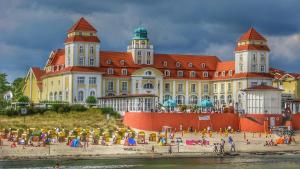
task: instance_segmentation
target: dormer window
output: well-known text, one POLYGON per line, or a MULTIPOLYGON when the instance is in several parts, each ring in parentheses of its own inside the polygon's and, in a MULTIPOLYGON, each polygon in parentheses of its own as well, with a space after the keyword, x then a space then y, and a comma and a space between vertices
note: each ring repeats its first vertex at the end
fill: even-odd
POLYGON ((123 65, 121 66, 125 65, 125 60, 121 60, 120 63, 120 65, 123 65))
POLYGON ((183 77, 183 71, 177 71, 177 76, 179 77, 183 77))
POLYGON ((147 76, 151 76, 152 74, 152 72, 150 71, 146 71, 145 74, 147 76))
POLYGON ((225 71, 222 71, 222 76, 224 77, 226 73, 225 71))
POLYGON ((112 60, 110 59, 108 59, 106 63, 110 65, 111 63, 112 65, 112 60))
POLYGON ((232 76, 233 71, 231 70, 230 69, 228 73, 230 77, 231 76, 232 76))
POLYGON ((168 63, 167 65, 167 61, 164 61, 163 64, 164 67, 167 67, 168 63))
POLYGON ((121 75, 127 75, 128 72, 127 69, 122 69, 121 73, 123 74, 121 75))
POLYGON ((189 62, 188 67, 192 68, 190 67, 193 67, 193 65, 194 64, 190 63, 189 62))
POLYGON ((201 63, 201 67, 203 70, 206 66, 206 64, 205 63, 201 63))
POLYGON ((108 68, 107 71, 108 74, 110 75, 114 74, 114 69, 112 68, 108 68))
POLYGON ((170 71, 169 70, 165 70, 164 73, 165 76, 168 77, 170 76, 170 71))
POLYGON ((204 72, 203 73, 203 77, 208 77, 208 72, 206 71, 204 72))
POLYGON ((195 78, 196 76, 196 72, 195 71, 191 71, 190 73, 190 77, 195 78))
POLYGON ((215 77, 218 77, 219 72, 215 72, 215 77))
POLYGON ((178 69, 181 65, 181 63, 180 62, 176 62, 176 66, 178 69))

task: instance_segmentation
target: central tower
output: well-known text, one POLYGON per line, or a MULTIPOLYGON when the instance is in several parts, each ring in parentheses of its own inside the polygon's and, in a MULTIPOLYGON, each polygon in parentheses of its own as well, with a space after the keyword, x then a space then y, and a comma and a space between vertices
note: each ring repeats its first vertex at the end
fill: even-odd
POLYGON ((131 42, 131 45, 128 46, 127 51, 132 53, 132 56, 135 64, 137 64, 142 65, 140 64, 152 65, 153 63, 153 46, 150 42, 148 38, 147 31, 145 28, 141 27, 138 28, 134 30, 134 35, 131 42))

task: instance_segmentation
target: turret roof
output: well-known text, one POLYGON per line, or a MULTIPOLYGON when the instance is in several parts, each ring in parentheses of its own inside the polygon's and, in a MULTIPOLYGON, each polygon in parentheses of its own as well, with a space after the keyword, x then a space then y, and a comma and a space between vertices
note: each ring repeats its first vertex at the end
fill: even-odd
POLYGON ((76 31, 86 31, 93 32, 97 32, 97 31, 85 18, 81 17, 68 31, 68 33, 70 33, 76 31))
POLYGON ((266 41, 266 39, 252 27, 247 31, 247 32, 240 37, 239 41, 252 40, 261 40, 266 41))

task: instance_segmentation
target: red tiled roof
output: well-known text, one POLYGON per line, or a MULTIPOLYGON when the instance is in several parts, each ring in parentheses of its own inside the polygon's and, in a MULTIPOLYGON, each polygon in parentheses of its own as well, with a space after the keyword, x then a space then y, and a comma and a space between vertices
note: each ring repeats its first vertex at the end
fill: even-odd
POLYGON ((251 27, 247 32, 240 37, 239 41, 252 40, 261 40, 266 41, 266 39, 259 33, 253 28, 251 27))
POLYGON ((241 45, 236 47, 235 50, 236 51, 252 50, 257 50, 266 51, 270 51, 269 47, 265 45, 260 45, 249 44, 245 45, 241 45))
POLYGON ((80 72, 95 73, 104 73, 100 70, 102 69, 98 67, 85 67, 77 66, 73 66, 71 67, 67 67, 61 70, 48 72, 43 75, 43 77, 44 77, 60 74, 68 72, 80 72))
POLYGON ((83 36, 78 35, 74 36, 71 36, 66 38, 64 42, 66 43, 75 42, 95 42, 99 43, 100 41, 98 37, 96 36, 83 36))
POLYGON ((87 20, 82 17, 68 30, 68 34, 69 33, 76 31, 86 31, 93 32, 97 32, 97 31, 87 20))
POLYGON ((272 90, 283 91, 281 89, 273 87, 273 86, 262 85, 258 85, 258 86, 249 87, 249 88, 243 90, 243 91, 258 90, 272 90))
POLYGON ((42 86, 43 88, 42 83, 42 77, 45 73, 45 71, 40 69, 41 68, 35 67, 33 67, 31 68, 33 73, 36 78, 37 82, 37 85, 40 90, 42 90, 42 86))
POLYGON ((54 53, 51 55, 47 64, 47 66, 50 65, 63 65, 65 62, 65 50, 63 49, 58 49, 52 52, 54 53))

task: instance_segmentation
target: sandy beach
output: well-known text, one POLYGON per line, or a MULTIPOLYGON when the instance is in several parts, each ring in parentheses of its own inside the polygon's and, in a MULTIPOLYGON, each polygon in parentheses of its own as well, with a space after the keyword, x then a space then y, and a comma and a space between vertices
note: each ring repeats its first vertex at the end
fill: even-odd
MULTIPOLYGON (((75 147, 77 148, 67 146, 66 143, 56 143, 42 147, 24 147, 23 145, 19 145, 15 148, 11 148, 10 144, 7 140, 3 140, 3 145, 0 149, 0 159, 4 160, 7 159, 39 159, 74 158, 78 159, 83 158, 145 158, 168 157, 218 157, 219 155, 213 152, 213 143, 219 143, 222 137, 226 141, 225 148, 225 156, 245 155, 254 154, 278 154, 285 153, 296 154, 300 153, 300 146, 299 142, 288 144, 282 144, 275 146, 264 146, 266 141, 271 139, 276 140, 279 136, 272 134, 266 138, 265 134, 254 133, 246 133, 246 139, 248 139, 251 144, 246 144, 244 137, 244 133, 239 133, 231 134, 236 146, 236 152, 230 152, 230 146, 228 143, 228 139, 229 138, 214 132, 212 138, 208 137, 210 144, 205 146, 199 145, 186 145, 185 142, 188 139, 200 139, 202 134, 196 133, 186 133, 183 137, 183 142, 179 146, 176 144, 172 145, 172 154, 168 154, 169 146, 162 146, 154 142, 148 142, 148 144, 139 144, 136 146, 112 145, 107 146, 99 145, 90 145, 86 148, 80 147, 75 147), (154 152, 152 152, 152 148, 154 145, 154 152)), ((297 132, 295 137, 296 142, 300 140, 300 132, 297 132)), ((174 137, 181 136, 181 133, 176 133, 174 137)))

